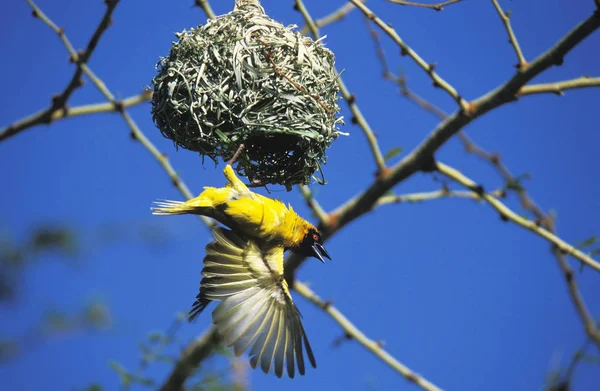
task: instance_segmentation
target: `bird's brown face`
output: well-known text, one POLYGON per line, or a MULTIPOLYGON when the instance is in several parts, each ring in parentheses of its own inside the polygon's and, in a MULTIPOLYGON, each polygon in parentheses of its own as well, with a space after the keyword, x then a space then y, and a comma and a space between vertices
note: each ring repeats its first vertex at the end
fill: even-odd
POLYGON ((331 260, 329 255, 323 246, 323 242, 321 234, 315 229, 310 229, 304 238, 302 242, 298 248, 293 250, 295 252, 305 256, 311 256, 316 258, 325 263, 324 257, 331 260))

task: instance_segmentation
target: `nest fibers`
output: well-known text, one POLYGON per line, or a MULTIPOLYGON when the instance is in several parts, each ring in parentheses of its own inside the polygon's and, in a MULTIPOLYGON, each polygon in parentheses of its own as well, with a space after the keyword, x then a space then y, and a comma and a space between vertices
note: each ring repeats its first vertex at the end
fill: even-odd
POLYGON ((339 110, 334 55, 319 42, 292 31, 295 26, 285 27, 267 16, 256 0, 237 0, 235 9, 230 13, 209 21, 203 26, 176 34, 180 41, 174 42, 169 55, 157 64, 158 75, 153 78, 154 93, 152 103, 153 120, 164 136, 174 141, 178 146, 195 151, 216 161, 219 156, 228 161, 242 142, 247 147, 238 160, 237 171, 256 184, 276 183, 285 185, 288 189, 294 184, 308 184, 313 173, 326 161, 325 151, 340 133, 336 126, 344 121, 336 115, 339 110))

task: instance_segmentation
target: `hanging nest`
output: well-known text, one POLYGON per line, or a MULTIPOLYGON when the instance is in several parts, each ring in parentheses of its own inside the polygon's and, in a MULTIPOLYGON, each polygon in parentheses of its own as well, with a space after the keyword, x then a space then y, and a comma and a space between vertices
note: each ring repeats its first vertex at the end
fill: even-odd
POLYGON ((312 175, 326 162, 325 151, 340 133, 336 127, 344 121, 339 117, 337 75, 334 66, 334 54, 319 42, 291 30, 296 26, 285 27, 267 16, 257 0, 237 0, 233 11, 196 28, 176 34, 178 41, 173 43, 169 56, 161 59, 157 65, 158 74, 153 78, 152 114, 154 122, 164 136, 183 148, 197 152, 216 161, 220 157, 225 161, 231 158, 241 143, 246 145, 245 151, 238 160, 237 171, 255 184, 283 184, 289 189, 294 184, 308 184, 312 175))

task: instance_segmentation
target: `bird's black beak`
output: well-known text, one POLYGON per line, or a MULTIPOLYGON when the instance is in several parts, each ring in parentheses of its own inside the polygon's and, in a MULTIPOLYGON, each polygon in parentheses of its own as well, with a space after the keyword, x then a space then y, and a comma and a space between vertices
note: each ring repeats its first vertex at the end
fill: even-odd
POLYGON ((316 258, 320 260, 323 263, 325 263, 324 257, 330 260, 331 260, 330 256, 329 255, 322 244, 318 243, 314 243, 312 247, 313 251, 311 255, 316 258))

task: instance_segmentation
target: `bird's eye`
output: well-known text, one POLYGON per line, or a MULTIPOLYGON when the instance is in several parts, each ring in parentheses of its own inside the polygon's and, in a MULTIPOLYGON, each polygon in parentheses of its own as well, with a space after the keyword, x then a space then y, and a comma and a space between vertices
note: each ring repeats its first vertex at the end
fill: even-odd
POLYGON ((318 234, 316 233, 314 233, 313 236, 313 240, 315 241, 319 241, 320 238, 318 234))

